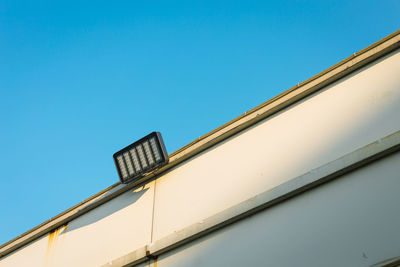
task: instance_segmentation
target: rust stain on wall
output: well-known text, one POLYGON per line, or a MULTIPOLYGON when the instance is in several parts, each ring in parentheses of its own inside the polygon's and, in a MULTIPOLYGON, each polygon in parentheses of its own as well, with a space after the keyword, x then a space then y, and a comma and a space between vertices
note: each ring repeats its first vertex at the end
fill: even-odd
POLYGON ((46 251, 45 266, 47 266, 49 262, 50 262, 54 255, 56 247, 57 247, 57 242, 59 238, 60 234, 64 234, 66 232, 68 225, 69 224, 66 224, 62 226, 54 230, 53 230, 49 233, 46 251))

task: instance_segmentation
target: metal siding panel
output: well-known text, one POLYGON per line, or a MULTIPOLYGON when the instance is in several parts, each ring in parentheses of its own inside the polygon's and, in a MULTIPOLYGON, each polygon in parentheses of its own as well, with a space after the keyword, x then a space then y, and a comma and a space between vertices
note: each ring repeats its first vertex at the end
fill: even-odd
POLYGON ((333 84, 316 94, 267 119, 239 134, 194 157, 170 171, 158 179, 155 201, 154 228, 153 236, 156 240, 203 219, 282 183, 400 129, 400 77, 397 70, 400 69, 400 52, 397 50, 389 55, 333 84))
POLYGON ((289 267, 296 266, 300 267, 319 266, 369 266, 388 259, 400 256, 400 232, 397 228, 400 224, 400 193, 400 179, 398 173, 400 162, 400 152, 345 175, 342 177, 250 217, 158 257, 158 267, 203 266, 274 266, 289 267))
POLYGON ((95 209, 71 222, 68 229, 65 246, 51 266, 57 267, 66 266, 99 266, 129 252, 145 245, 150 242, 151 234, 151 226, 154 190, 154 181, 143 188, 128 192, 95 209))
POLYGON ((48 235, 43 236, 13 252, 0 259, 0 267, 11 267, 34 266, 45 266, 46 255, 49 233, 48 235))
POLYGON ((151 227, 154 190, 154 181, 143 187, 129 191, 87 213, 68 223, 65 230, 63 225, 56 231, 37 240, 20 249, 6 257, 1 259, 0 264, 1 267, 39 266, 50 267, 69 267, 73 266, 80 267, 100 266, 131 251, 142 247, 151 242, 151 227))

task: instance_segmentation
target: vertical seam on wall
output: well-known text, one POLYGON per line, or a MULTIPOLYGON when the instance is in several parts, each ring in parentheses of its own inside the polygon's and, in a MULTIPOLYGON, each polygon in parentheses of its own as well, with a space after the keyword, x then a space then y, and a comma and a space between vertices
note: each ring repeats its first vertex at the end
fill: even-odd
POLYGON ((151 241, 150 241, 152 244, 153 240, 153 234, 154 222, 155 206, 156 189, 156 179, 154 182, 154 186, 153 203, 152 212, 151 229, 151 241))

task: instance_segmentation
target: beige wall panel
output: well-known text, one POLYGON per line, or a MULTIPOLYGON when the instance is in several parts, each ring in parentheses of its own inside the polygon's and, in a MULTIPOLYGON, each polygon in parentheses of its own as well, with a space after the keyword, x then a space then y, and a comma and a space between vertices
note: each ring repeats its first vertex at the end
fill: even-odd
POLYGON ((288 200, 186 245, 162 255, 158 258, 158 267, 170 267, 233 266, 256 266, 303 267, 318 266, 365 267, 400 256, 400 233, 399 229, 400 221, 400 178, 399 174, 400 158, 400 152, 346 175, 288 200))
POLYGON ((4 257, 0 261, 0 267, 15 267, 30 266, 34 267, 39 266, 45 266, 46 262, 46 257, 48 241, 48 234, 42 237, 11 253, 4 257))
POLYGON ((155 211, 153 241, 203 219, 306 172, 400 129, 400 51, 395 51, 387 56, 335 83, 314 95, 286 109, 239 134, 190 159, 161 177, 156 182, 155 211))
POLYGON ((63 226, 53 233, 37 240, 18 250, 4 258, 0 262, 0 267, 42 266, 47 267, 81 267, 100 266, 131 251, 144 246, 150 242, 151 236, 152 215, 154 191, 154 181, 144 187, 129 191, 70 222, 67 226, 63 226))

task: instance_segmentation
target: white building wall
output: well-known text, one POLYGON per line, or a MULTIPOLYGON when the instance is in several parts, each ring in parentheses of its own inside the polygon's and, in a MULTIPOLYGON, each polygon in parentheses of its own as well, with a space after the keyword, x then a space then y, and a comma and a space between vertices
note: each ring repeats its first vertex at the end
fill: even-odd
MULTIPOLYGON (((0 259, 0 267, 28 266, 99 266, 152 243, 157 240, 263 192, 389 134, 400 130, 400 51, 397 50, 311 96, 272 116, 177 166, 143 188, 127 192, 70 222, 67 227, 61 227, 56 234, 44 236, 0 259)), ((222 265, 222 261, 232 253, 239 253, 239 248, 245 246, 249 248, 244 255, 238 255, 235 261, 239 267, 242 260, 254 257, 257 262, 269 251, 275 251, 275 255, 271 255, 271 263, 291 263, 288 258, 296 258, 303 264, 302 257, 310 258, 310 251, 316 250, 324 256, 315 255, 310 263, 320 263, 322 259, 331 260, 326 252, 338 245, 336 254, 358 264, 360 253, 365 253, 367 258, 375 260, 374 251, 381 251, 372 244, 373 237, 381 243, 386 238, 394 249, 399 249, 398 244, 387 235, 395 229, 381 216, 387 216, 384 206, 400 199, 385 195, 385 190, 398 190, 395 179, 394 163, 384 165, 381 161, 382 166, 388 166, 392 170, 388 176, 380 165, 371 165, 376 174, 365 178, 340 179, 332 183, 332 189, 319 189, 308 192, 297 198, 235 225, 161 257, 159 261, 160 266, 180 266, 174 264, 181 262, 181 266, 193 266, 194 262, 201 266, 222 265), (342 230, 347 228, 354 230, 354 238, 341 239, 342 230), (315 224, 310 224, 317 214, 322 214, 315 224), (382 224, 387 230, 375 234, 382 224), (257 231, 251 229, 258 229, 263 239, 257 239, 257 231), (345 221, 345 216, 351 216, 351 221, 345 221), (366 248, 362 249, 361 242, 366 242, 366 248), (347 256, 345 249, 347 245, 350 249, 347 256), (270 239, 277 243, 264 243, 270 239), (210 256, 209 260, 197 256, 210 256), (366 214, 366 209, 370 209, 372 214, 366 214), (356 194, 360 194, 358 198, 350 198, 356 194), (275 230, 260 231, 264 228, 275 230), (340 183, 348 183, 348 188, 340 183), (375 187, 382 190, 372 191, 375 187), (347 244, 339 245, 342 240, 347 244), (328 242, 329 238, 337 241, 328 242), (359 243, 351 243, 353 239, 359 243)), ((386 256, 393 251, 387 247, 387 253, 378 254, 386 256)), ((397 224, 398 217, 390 217, 397 224)))
POLYGON ((203 219, 309 171, 314 168, 338 158, 380 138, 388 135, 400 129, 400 50, 389 55, 335 83, 325 89, 286 109, 239 134, 198 155, 159 178, 156 182, 154 229, 153 235, 156 240, 203 219))
POLYGON ((6 256, 0 260, 0 267, 20 267, 24 266, 39 267, 81 267, 100 266, 116 258, 124 255, 131 251, 144 246, 150 242, 151 236, 152 215, 154 191, 154 182, 150 182, 144 187, 129 191, 70 222, 67 226, 60 227, 58 232, 51 235, 48 234, 6 256))
POLYGON ((387 157, 316 188, 215 232, 193 242, 160 256, 157 263, 157 267, 210 266, 254 266, 305 267, 316 266, 367 267, 388 259, 400 256, 400 178, 399 174, 400 158, 400 151, 397 154, 387 157))

